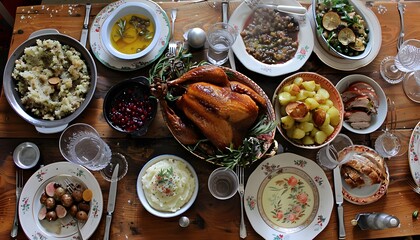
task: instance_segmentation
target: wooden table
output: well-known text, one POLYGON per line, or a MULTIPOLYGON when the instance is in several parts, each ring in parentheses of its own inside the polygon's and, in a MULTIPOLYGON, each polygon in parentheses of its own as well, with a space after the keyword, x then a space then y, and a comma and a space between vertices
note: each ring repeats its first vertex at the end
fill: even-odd
MULTIPOLYGON (((111 231, 111 239, 239 239, 239 199, 237 195, 229 200, 223 201, 217 200, 210 195, 207 186, 207 179, 210 173, 216 166, 196 159, 173 139, 163 122, 159 113, 148 134, 142 138, 130 138, 111 129, 104 120, 102 114, 103 97, 111 86, 124 78, 147 74, 148 70, 139 70, 131 72, 120 72, 108 69, 97 61, 98 83, 94 97, 86 110, 73 122, 84 122, 93 125, 114 151, 123 153, 129 159, 129 171, 119 184, 117 203, 111 231), (188 160, 192 164, 199 176, 199 193, 195 204, 184 215, 188 216, 192 222, 188 228, 179 228, 177 218, 164 219, 156 217, 148 213, 141 204, 136 194, 136 179, 141 168, 148 160, 157 155, 166 153, 178 155, 188 160)), ((420 235, 420 220, 412 219, 412 212, 419 207, 419 196, 413 192, 403 180, 411 177, 406 153, 387 162, 390 173, 390 184, 387 194, 377 202, 362 207, 345 202, 344 208, 347 239, 383 238, 401 236, 420 235), (376 231, 362 231, 358 228, 351 226, 350 221, 359 212, 384 212, 397 216, 401 221, 401 228, 376 231)), ((41 151, 40 165, 64 160, 58 149, 59 134, 44 135, 36 132, 33 126, 21 119, 11 108, 2 93, 0 104, 0 239, 8 239, 15 210, 15 168, 11 153, 20 142, 31 141, 37 144, 41 151)), ((344 76, 355 73, 364 74, 376 80, 382 87, 388 96, 396 101, 398 118, 398 132, 405 136, 404 144, 408 144, 408 137, 420 118, 420 106, 412 102, 404 95, 401 84, 391 85, 382 80, 379 71, 380 62, 384 57, 397 54, 396 44, 399 27, 399 21, 396 4, 392 2, 375 2, 372 7, 382 26, 382 48, 375 60, 367 66, 351 72, 338 71, 323 64, 314 53, 300 71, 312 71, 323 75, 335 83, 344 76)), ((76 38, 80 36, 84 14, 84 5, 75 4, 69 5, 44 5, 18 8, 11 44, 11 52, 34 31, 45 28, 52 28, 76 38)), ((213 5, 208 3, 162 2, 161 6, 168 13, 173 6, 179 8, 175 38, 181 41, 183 32, 193 27, 201 27, 205 29, 209 24, 221 20, 221 11, 220 4, 213 5)), ((420 2, 406 2, 406 38, 420 38, 420 29, 417 24, 420 19, 420 2)), ((248 71, 236 60, 238 70, 248 76, 260 85, 271 99, 275 88, 285 76, 267 77, 248 71)), ((315 239, 337 239, 337 215, 335 206, 326 229, 315 239)), ((288 152, 296 152, 312 159, 315 158, 316 151, 303 151, 290 146, 277 134, 276 138, 288 152)), ((358 143, 370 146, 380 131, 367 136, 348 134, 358 143)), ((102 188, 105 207, 108 199, 109 182, 102 179, 99 173, 95 172, 95 176, 102 188)), ((91 239, 102 239, 104 233, 106 209, 104 207, 101 222, 91 239)), ((248 239, 261 239, 246 219, 248 239)), ((91 21, 106 4, 94 4, 91 13, 91 21)), ((25 170, 25 180, 33 174, 35 170, 25 170)), ((202 51, 195 51, 195 58, 205 57, 202 51)), ((18 239, 26 239, 24 232, 20 229, 18 239)), ((259 163, 255 163, 247 171, 248 176, 259 163)), ((230 5, 231 14, 238 3, 230 5)), ((331 181, 331 173, 326 173, 331 181)))

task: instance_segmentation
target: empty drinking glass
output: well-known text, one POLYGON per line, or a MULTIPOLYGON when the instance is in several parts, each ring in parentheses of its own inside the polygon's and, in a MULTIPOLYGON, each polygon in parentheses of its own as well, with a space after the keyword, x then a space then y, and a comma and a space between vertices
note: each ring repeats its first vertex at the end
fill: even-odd
POLYGON ((420 40, 414 39, 410 39, 403 42, 398 53, 398 61, 396 61, 396 66, 404 71, 409 73, 405 75, 403 82, 403 88, 405 93, 409 99, 415 102, 420 103, 420 40))
POLYGON ((113 154, 110 148, 103 140, 92 126, 82 123, 77 123, 70 126, 64 130, 60 137, 59 146, 60 151, 64 158, 70 162, 81 165, 93 171, 99 171, 100 169, 102 175, 105 179, 110 180, 112 176, 113 169, 117 162, 120 164, 119 179, 125 175, 127 171, 128 165, 124 157, 123 158, 118 154, 113 154))
POLYGON ((230 198, 235 195, 238 189, 239 180, 237 174, 231 169, 221 167, 214 170, 210 175, 208 179, 208 187, 211 194, 216 198, 221 200, 225 200, 230 198))
POLYGON ((340 133, 327 145, 319 150, 317 154, 316 159, 319 165, 325 169, 333 169, 339 165, 341 165, 349 161, 352 157, 354 153, 353 149, 349 149, 347 154, 341 158, 339 158, 339 154, 343 149, 354 148, 352 140, 346 135, 340 133))
POLYGON ((229 50, 235 41, 238 34, 234 27, 226 23, 219 22, 213 25, 208 29, 207 34, 207 41, 209 45, 207 56, 209 62, 215 65, 221 65, 225 63, 228 59, 228 54, 229 50))

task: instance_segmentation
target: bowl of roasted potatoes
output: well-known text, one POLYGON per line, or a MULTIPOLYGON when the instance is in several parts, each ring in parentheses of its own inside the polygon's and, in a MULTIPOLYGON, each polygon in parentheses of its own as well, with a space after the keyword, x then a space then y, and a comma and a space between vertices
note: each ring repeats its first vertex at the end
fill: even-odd
POLYGON ((275 90, 272 100, 275 112, 276 118, 279 122, 277 128, 283 137, 289 142, 295 146, 307 149, 318 149, 326 145, 333 140, 340 131, 342 127, 344 108, 340 94, 331 82, 326 78, 318 74, 310 72, 301 72, 290 76, 283 80, 275 90))

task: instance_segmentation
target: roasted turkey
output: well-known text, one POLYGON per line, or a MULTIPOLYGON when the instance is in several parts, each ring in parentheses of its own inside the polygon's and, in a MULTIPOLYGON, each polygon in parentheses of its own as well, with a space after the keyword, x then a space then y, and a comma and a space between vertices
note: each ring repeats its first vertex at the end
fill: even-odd
POLYGON ((216 148, 222 151, 229 147, 237 147, 241 145, 248 131, 256 121, 260 113, 260 110, 266 108, 266 100, 251 88, 239 82, 234 81, 230 81, 224 70, 219 67, 211 65, 206 65, 192 69, 177 79, 167 82, 166 86, 156 87, 152 91, 156 97, 160 98, 163 114, 171 131, 182 144, 189 145, 194 144, 204 137, 208 139, 216 148), (163 97, 167 93, 156 91, 157 88, 163 91, 169 91, 170 88, 178 97, 174 104, 168 103, 163 97))

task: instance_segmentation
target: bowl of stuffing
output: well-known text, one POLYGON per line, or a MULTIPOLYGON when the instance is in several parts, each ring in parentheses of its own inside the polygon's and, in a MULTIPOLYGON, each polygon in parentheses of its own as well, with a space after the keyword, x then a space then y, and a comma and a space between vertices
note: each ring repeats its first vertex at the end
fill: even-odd
POLYGON ((107 51, 113 56, 119 59, 126 60, 131 60, 141 58, 150 52, 156 45, 160 36, 160 26, 157 14, 152 8, 145 4, 140 2, 128 2, 121 5, 106 19, 101 28, 101 40, 107 51))
POLYGON ((124 133, 130 134, 137 137, 146 134, 149 126, 152 122, 157 112, 157 99, 151 96, 149 88, 149 83, 147 78, 141 76, 122 81, 110 88, 106 95, 104 100, 103 111, 104 117, 109 125, 115 130, 124 133))
POLYGON ((45 29, 33 33, 28 39, 15 49, 6 64, 3 76, 3 83, 6 99, 19 116, 34 126, 39 133, 57 133, 65 129, 67 125, 83 112, 92 98, 96 87, 97 77, 97 71, 95 63, 89 51, 77 40, 69 36, 60 33, 53 29, 45 29))
POLYGON ((323 48, 336 57, 354 60, 364 59, 371 51, 372 47, 372 41, 370 41, 370 37, 371 33, 369 23, 362 10, 348 0, 313 0, 312 11, 316 28, 315 30, 318 41, 323 48))

